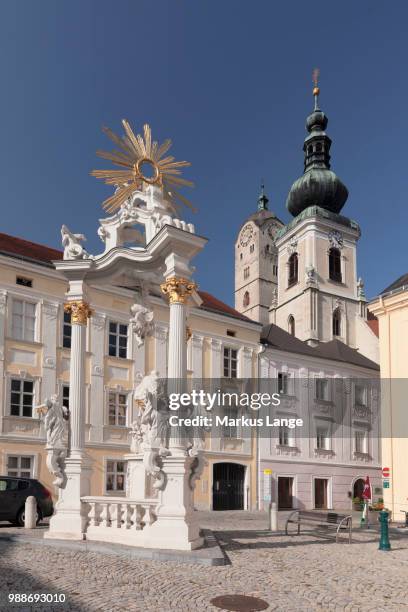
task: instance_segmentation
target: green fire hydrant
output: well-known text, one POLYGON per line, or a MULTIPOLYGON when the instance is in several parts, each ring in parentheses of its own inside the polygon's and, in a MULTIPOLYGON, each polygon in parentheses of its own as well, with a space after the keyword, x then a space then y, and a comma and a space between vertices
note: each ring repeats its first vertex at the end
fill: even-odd
POLYGON ((388 521, 389 513, 383 509, 379 514, 380 529, 380 533, 379 550, 385 551, 389 551, 391 548, 389 537, 388 521))

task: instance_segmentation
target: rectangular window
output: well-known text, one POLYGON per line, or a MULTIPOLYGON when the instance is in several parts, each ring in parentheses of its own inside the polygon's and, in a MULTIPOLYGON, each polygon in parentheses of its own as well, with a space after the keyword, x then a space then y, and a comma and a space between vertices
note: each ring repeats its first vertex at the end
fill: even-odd
POLYGON ((356 453, 366 454, 368 452, 367 449, 367 432, 363 430, 355 430, 354 440, 355 442, 355 449, 354 449, 356 453))
POLYGON ((291 436, 290 429, 286 426, 281 426, 279 429, 279 445, 282 446, 291 446, 291 436))
POLYGON ((278 372, 278 393, 284 395, 288 395, 289 383, 288 385, 289 379, 288 374, 280 372, 279 374, 278 372))
POLYGON ((69 409, 69 386, 67 385, 63 385, 62 390, 62 404, 65 408, 69 409))
POLYGON ((125 427, 127 422, 127 395, 123 393, 109 392, 109 410, 108 421, 109 425, 116 426, 120 426, 125 427))
POLYGON ((30 288, 32 288, 32 279, 24 278, 26 277, 17 276, 16 279, 16 284, 22 286, 30 288))
POLYGON ((126 465, 126 461, 108 460, 106 463, 106 492, 125 492, 126 465))
POLYGON ((117 357, 122 358, 127 358, 128 327, 128 324, 123 324, 111 321, 109 324, 109 356, 117 357))
POLYGON ((12 306, 12 338, 17 340, 34 341, 35 337, 36 306, 36 304, 17 299, 13 299, 12 306))
POLYGON ((12 477, 25 478, 31 478, 33 475, 33 456, 8 456, 7 465, 7 475, 12 477))
POLYGON ((233 419, 234 423, 223 425, 222 429, 222 433, 224 438, 233 439, 238 439, 238 428, 235 422, 237 418, 237 409, 232 406, 225 406, 223 410, 223 414, 229 419, 233 419))
POLYGON ((315 381, 315 398, 318 400, 328 401, 329 399, 329 382, 327 379, 323 378, 316 378, 315 381))
POLYGON ((28 417, 32 417, 33 403, 34 385, 33 381, 18 379, 11 379, 10 394, 10 414, 13 416, 28 417))
POLYGON ((231 378, 237 378, 237 349, 230 348, 228 347, 224 347, 224 358, 223 367, 224 377, 231 378))
POLYGON ((330 441, 329 428, 326 426, 318 426, 316 430, 316 448, 322 450, 330 450, 330 441))
POLYGON ((367 406, 367 389, 365 386, 361 385, 356 385, 355 388, 355 404, 361 406, 367 406))
POLYGON ((71 313, 67 312, 64 312, 63 327, 63 347, 66 348, 71 348, 71 336, 72 332, 71 319, 71 313))

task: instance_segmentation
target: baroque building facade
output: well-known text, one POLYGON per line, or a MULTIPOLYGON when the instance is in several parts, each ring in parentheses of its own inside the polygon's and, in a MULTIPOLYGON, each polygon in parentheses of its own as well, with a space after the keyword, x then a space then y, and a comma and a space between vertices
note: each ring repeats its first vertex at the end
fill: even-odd
MULTIPOLYGON (((64 311, 66 281, 51 262, 62 261, 63 252, 0 233, 0 368, 0 474, 38 478, 53 491, 52 477, 47 468, 44 425, 35 408, 55 393, 59 394, 65 405, 69 405, 71 345, 71 319, 64 311)), ((139 347, 130 322, 131 308, 135 301, 135 291, 113 286, 89 287, 89 301, 92 305, 92 314, 86 325, 85 384, 85 450, 92 463, 91 495, 124 496, 126 488, 126 456, 129 452, 131 425, 136 416, 137 408, 134 392, 142 376, 154 370, 166 378, 168 368, 169 305, 157 291, 149 297, 154 313, 154 326, 143 347, 139 347)), ((188 313, 187 358, 188 379, 196 385, 205 379, 215 379, 236 387, 240 378, 256 378, 260 327, 207 292, 199 292, 188 313)), ((207 510, 214 506, 213 492, 233 470, 238 480, 233 501, 239 507, 250 509, 256 507, 257 473, 252 433, 236 438, 236 430, 226 428, 221 435, 208 436, 205 442, 206 465, 195 490, 195 506, 207 510)), ((216 496, 215 505, 222 503, 221 495, 216 496)))

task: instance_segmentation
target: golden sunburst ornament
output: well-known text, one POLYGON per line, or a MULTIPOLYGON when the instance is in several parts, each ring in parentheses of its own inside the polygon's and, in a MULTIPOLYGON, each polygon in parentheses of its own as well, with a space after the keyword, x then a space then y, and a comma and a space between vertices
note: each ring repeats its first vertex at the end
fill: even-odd
POLYGON ((194 210, 188 199, 178 192, 178 188, 186 186, 193 187, 193 183, 181 177, 181 168, 191 166, 190 162, 184 161, 176 161, 173 156, 165 156, 171 146, 171 140, 167 139, 161 145, 152 139, 150 126, 146 123, 143 129, 144 137, 139 134, 135 135, 128 122, 124 119, 122 122, 125 132, 121 138, 108 128, 103 128, 104 133, 119 147, 111 152, 97 151, 97 156, 111 161, 114 165, 119 166, 121 170, 92 170, 91 175, 103 179, 106 184, 118 187, 115 194, 103 202, 103 208, 110 213, 118 210, 135 190, 139 190, 148 185, 157 185, 161 187, 165 198, 176 208, 181 203, 194 210))

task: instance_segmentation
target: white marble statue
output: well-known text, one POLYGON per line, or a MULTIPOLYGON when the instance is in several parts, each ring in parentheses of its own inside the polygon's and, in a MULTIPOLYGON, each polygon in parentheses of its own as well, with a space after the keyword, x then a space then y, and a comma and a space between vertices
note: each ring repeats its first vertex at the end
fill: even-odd
POLYGON ((143 409, 140 408, 138 418, 131 424, 132 445, 133 449, 142 451, 144 455, 143 462, 147 473, 151 475, 155 481, 152 488, 159 489, 164 488, 165 476, 160 467, 160 459, 170 454, 167 448, 168 422, 168 406, 164 383, 157 371, 153 371, 142 379, 135 391, 134 398, 143 404, 143 409))
POLYGON ((147 307, 138 303, 134 303, 131 308, 132 317, 130 319, 130 323, 134 333, 137 345, 139 347, 143 346, 146 337, 152 333, 154 328, 153 320, 154 316, 153 310, 151 310, 147 307))
POLYGON ((72 233, 66 225, 62 225, 61 229, 62 245, 64 248, 64 260, 68 260, 85 259, 89 258, 89 255, 80 242, 86 241, 86 237, 82 234, 76 234, 72 233))
POLYGON ((45 403, 37 408, 43 420, 46 433, 47 467, 55 479, 52 484, 60 488, 62 487, 65 479, 64 466, 67 450, 68 443, 67 439, 68 435, 68 425, 69 411, 59 401, 58 395, 55 394, 45 400, 45 403))

